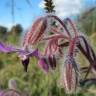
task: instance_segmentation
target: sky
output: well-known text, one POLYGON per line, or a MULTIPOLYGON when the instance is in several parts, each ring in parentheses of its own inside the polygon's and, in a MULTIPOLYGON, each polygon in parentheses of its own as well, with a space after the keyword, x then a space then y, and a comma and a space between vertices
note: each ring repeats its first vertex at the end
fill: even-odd
MULTIPOLYGON (((44 11, 43 9, 44 5, 43 7, 44 3, 43 0, 29 0, 31 3, 31 7, 26 1, 28 0, 14 0, 15 2, 15 21, 16 25, 18 23, 22 25, 24 29, 25 28, 28 28, 36 18, 41 16, 44 15, 44 11)), ((92 7, 90 6, 95 6, 96 2, 96 0, 73 0, 73 3, 72 0, 53 0, 56 7, 55 6, 56 14, 56 15, 60 17, 60 18, 64 18, 77 15, 78 14, 82 11, 86 9, 87 8, 92 7)), ((7 26, 5 27, 11 28, 12 24, 13 25, 12 21, 11 10, 11 0, 1 0, 0 3, 0 25, 7 26)))

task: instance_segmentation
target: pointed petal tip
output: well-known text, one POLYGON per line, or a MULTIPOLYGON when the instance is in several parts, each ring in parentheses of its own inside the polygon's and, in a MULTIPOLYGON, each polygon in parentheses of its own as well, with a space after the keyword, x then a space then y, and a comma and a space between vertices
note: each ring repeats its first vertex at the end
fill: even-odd
POLYGON ((49 70, 49 67, 44 60, 44 58, 40 58, 42 59, 38 60, 38 65, 40 69, 42 69, 45 74, 47 74, 49 70))
POLYGON ((29 58, 25 59, 27 60, 22 60, 22 63, 24 68, 24 72, 27 72, 28 67, 29 63, 29 58))

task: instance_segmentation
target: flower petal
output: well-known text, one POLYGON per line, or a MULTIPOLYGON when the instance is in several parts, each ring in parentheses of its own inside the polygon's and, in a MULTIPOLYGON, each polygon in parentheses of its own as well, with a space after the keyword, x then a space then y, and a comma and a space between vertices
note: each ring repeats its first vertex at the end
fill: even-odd
POLYGON ((38 62, 38 66, 46 73, 48 73, 49 69, 49 66, 47 64, 45 59, 43 58, 41 58, 38 62))
POLYGON ((24 71, 27 72, 28 67, 29 63, 29 58, 28 58, 24 60, 22 60, 22 63, 24 67, 24 71))
POLYGON ((39 50, 37 49, 33 51, 28 53, 28 54, 25 55, 27 56, 31 56, 29 57, 35 56, 37 58, 41 57, 40 56, 39 50))
POLYGON ((15 50, 17 49, 11 46, 8 46, 4 44, 1 42, 0 43, 0 52, 8 53, 13 52, 17 51, 15 50))

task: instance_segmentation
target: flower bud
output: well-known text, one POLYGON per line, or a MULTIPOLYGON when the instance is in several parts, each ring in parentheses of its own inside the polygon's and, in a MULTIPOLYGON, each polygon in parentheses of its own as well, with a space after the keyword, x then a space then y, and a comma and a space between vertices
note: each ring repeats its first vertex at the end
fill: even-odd
POLYGON ((65 62, 62 67, 61 76, 61 82, 60 82, 63 86, 65 89, 66 93, 74 93, 76 90, 78 82, 78 74, 77 70, 75 66, 77 66, 73 58, 74 57, 68 56, 65 61, 65 62), (73 63, 73 61, 74 61, 74 62, 73 63))

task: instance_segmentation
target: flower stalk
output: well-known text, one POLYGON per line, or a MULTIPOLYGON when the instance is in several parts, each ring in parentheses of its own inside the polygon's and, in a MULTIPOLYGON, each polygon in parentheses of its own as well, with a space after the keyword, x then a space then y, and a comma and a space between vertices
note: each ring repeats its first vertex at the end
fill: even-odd
POLYGON ((61 73, 62 82, 61 82, 66 91, 66 93, 74 93, 76 90, 79 84, 80 80, 79 78, 80 70, 78 67, 80 65, 78 65, 74 56, 76 54, 76 48, 81 51, 81 52, 86 58, 89 62, 90 64, 87 69, 85 79, 86 79, 91 69, 92 69, 96 70, 96 55, 94 51, 84 36, 79 34, 77 29, 75 27, 74 23, 68 18, 64 20, 70 25, 73 30, 74 36, 72 36, 70 31, 65 23, 59 17, 50 14, 46 16, 38 18, 35 22, 33 22, 32 26, 25 35, 23 44, 23 49, 21 48, 18 49, 10 46, 5 45, 2 43, 0 43, 0 51, 6 53, 17 53, 17 54, 20 58, 24 67, 24 69, 27 73, 28 63, 29 65, 29 59, 34 56, 35 57, 37 58, 38 62, 38 67, 42 69, 44 73, 48 73, 51 70, 55 70, 55 69, 57 66, 57 57, 60 57, 58 58, 66 61, 60 66, 62 66, 63 65, 61 73), (29 48, 30 45, 34 46, 35 44, 39 44, 43 41, 44 43, 43 52, 40 52, 38 49, 30 51, 29 48), (49 28, 48 23, 48 19, 50 18, 54 18, 54 19, 58 25, 59 26, 64 30, 62 31, 55 27, 51 25, 49 28), (65 56, 65 54, 62 50, 66 47, 67 47, 67 56, 65 56), (48 32, 52 32, 52 34, 48 34, 48 32), (65 57, 67 58, 64 58, 65 57))

